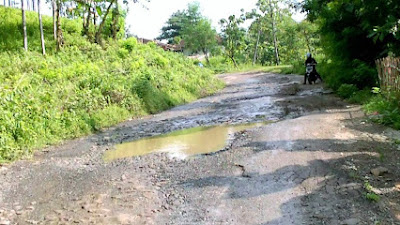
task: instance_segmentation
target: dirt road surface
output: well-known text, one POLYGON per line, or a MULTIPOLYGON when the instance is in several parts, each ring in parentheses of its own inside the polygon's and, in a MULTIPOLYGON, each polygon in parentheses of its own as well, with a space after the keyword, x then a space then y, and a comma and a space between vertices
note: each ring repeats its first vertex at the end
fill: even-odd
MULTIPOLYGON (((359 107, 342 101, 320 85, 302 85, 302 76, 257 73, 224 75, 220 77, 228 84, 226 88, 215 95, 170 110, 156 115, 129 121, 95 135, 72 141, 37 152, 33 158, 0 167, 0 225, 13 224, 157 224, 238 224, 261 225, 272 224, 400 224, 400 169, 399 132, 371 123, 359 107), (182 157, 167 151, 106 161, 103 155, 115 150, 117 144, 193 127, 227 124, 242 124, 262 121, 263 125, 234 133, 228 140, 227 145, 219 152, 182 157)), ((198 143, 206 145, 217 137, 211 136, 198 143)))

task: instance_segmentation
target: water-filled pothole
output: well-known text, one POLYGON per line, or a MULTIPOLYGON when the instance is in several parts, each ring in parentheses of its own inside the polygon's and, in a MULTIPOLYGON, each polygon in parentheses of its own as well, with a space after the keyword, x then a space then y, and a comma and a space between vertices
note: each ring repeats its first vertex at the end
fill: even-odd
POLYGON ((130 142, 117 145, 115 150, 107 151, 104 156, 105 161, 112 161, 118 159, 149 154, 155 152, 167 152, 173 157, 181 158, 183 159, 189 156, 194 155, 215 152, 223 149, 232 137, 234 133, 266 124, 267 123, 253 123, 251 124, 227 125, 204 127, 199 127, 177 131, 157 136, 145 138, 130 142))

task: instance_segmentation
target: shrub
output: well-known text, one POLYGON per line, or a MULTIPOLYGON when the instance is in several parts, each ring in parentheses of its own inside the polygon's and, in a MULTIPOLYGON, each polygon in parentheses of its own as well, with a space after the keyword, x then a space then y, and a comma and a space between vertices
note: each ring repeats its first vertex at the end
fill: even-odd
POLYGON ((128 38, 128 39, 120 41, 120 44, 122 47, 130 52, 138 45, 137 40, 136 38, 128 38))
POLYGON ((350 98, 349 96, 349 102, 352 103, 360 104, 364 104, 368 103, 373 96, 371 91, 367 89, 359 91, 358 91, 354 93, 350 98))
POLYGON ((340 97, 345 98, 349 98, 353 96, 358 90, 358 89, 355 85, 351 84, 342 84, 337 91, 337 93, 340 97))
POLYGON ((381 95, 376 95, 378 96, 373 97, 368 103, 364 105, 364 109, 370 114, 373 114, 372 120, 378 123, 379 123, 390 126, 396 129, 400 130, 400 113, 399 102, 397 97, 389 98, 385 97, 381 95))
POLYGON ((217 56, 213 57, 210 57, 209 62, 209 64, 205 66, 215 72, 213 73, 224 73, 229 72, 235 69, 235 68, 232 62, 225 57, 223 56, 217 56))

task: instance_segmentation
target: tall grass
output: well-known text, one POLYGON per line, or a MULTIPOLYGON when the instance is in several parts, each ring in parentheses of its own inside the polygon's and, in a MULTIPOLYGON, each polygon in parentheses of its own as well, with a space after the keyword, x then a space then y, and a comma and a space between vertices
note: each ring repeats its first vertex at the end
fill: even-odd
MULTIPOLYGON (((0 6, 0 51, 9 51, 22 50, 23 46, 23 38, 22 27, 21 10, 0 6)), ((40 33, 39 29, 38 16, 36 12, 26 11, 26 23, 28 39, 28 46, 30 51, 40 51, 40 33)), ((62 21, 62 26, 67 46, 69 45, 73 45, 71 35, 80 35, 82 31, 82 25, 80 20, 71 20, 63 18, 62 21)), ((55 42, 53 36, 53 25, 52 18, 48 16, 43 16, 43 25, 46 47, 51 53, 55 48, 55 42)))
POLYGON ((263 66, 259 64, 245 63, 238 64, 236 68, 233 63, 228 59, 224 56, 214 56, 209 59, 210 63, 205 65, 208 68, 213 71, 217 74, 225 73, 240 72, 244 72, 255 71, 266 72, 282 74, 304 74, 304 67, 303 62, 296 62, 291 65, 267 66, 263 66))
MULTIPOLYGON (((62 140, 81 136, 90 133, 132 117, 156 112, 167 109, 173 106, 192 101, 199 97, 211 94, 223 86, 221 82, 215 78, 211 70, 194 65, 193 61, 181 55, 164 51, 153 43, 144 45, 140 44, 133 38, 107 44, 107 49, 102 49, 98 45, 89 43, 80 34, 80 29, 75 21, 66 20, 65 25, 69 30, 65 36, 67 46, 59 53, 53 52, 44 58, 36 49, 39 45, 39 39, 32 38, 38 31, 29 28, 31 48, 29 52, 20 51, 19 33, 12 30, 17 28, 19 23, 18 14, 19 10, 1 8, 0 16, 4 16, 4 11, 16 21, 0 19, 0 29, 6 27, 9 31, 0 33, 0 98, 0 161, 14 160, 31 154, 33 150, 50 144, 58 143, 62 140)), ((45 17, 45 27, 49 28, 49 21, 45 17)), ((47 33, 47 40, 51 40, 51 34, 47 33)), ((31 13, 28 17, 33 21, 31 13)))

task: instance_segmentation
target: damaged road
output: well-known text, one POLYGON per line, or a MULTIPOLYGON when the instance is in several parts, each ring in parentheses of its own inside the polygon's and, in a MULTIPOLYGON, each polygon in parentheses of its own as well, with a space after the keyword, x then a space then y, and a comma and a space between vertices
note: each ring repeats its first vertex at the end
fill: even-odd
MULTIPOLYGON (((342 101, 320 85, 301 85, 302 76, 258 73, 224 75, 220 77, 227 83, 227 87, 215 95, 151 116, 126 122, 97 134, 37 152, 32 160, 23 160, 0 167, 0 225, 15 224, 252 224, 400 224, 400 153, 398 144, 400 133, 385 127, 370 123, 360 108, 342 101), (156 138, 164 134, 188 128, 257 123, 258 126, 244 128, 227 134, 226 145, 205 154, 176 154, 173 149, 153 152, 149 154, 116 154, 108 161, 106 156, 117 149, 122 144, 145 138, 156 138)), ((195 145, 206 146, 217 138, 218 131, 195 138, 195 145)))

